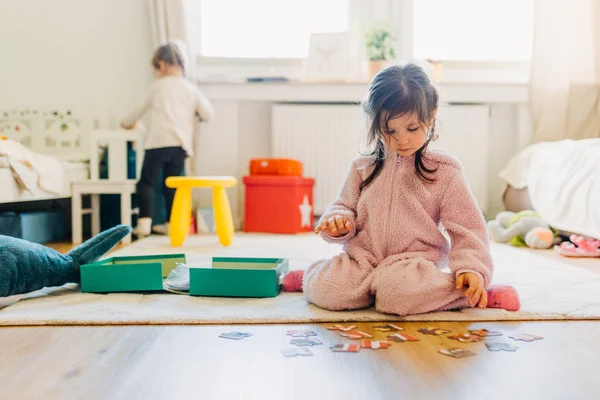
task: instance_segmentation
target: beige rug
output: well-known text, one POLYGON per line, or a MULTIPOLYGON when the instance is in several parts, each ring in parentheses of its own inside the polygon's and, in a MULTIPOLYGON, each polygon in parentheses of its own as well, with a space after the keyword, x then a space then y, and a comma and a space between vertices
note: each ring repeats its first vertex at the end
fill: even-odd
MULTIPOLYGON (((0 325, 103 325, 126 324, 219 324, 242 323, 290 323, 368 321, 475 321, 600 319, 600 260, 569 261, 556 256, 552 251, 536 252, 494 244, 493 251, 496 267, 494 282, 514 285, 522 297, 522 310, 516 313, 494 310, 467 309, 460 311, 434 313, 403 318, 381 314, 372 309, 348 312, 333 312, 320 309, 307 303, 302 294, 282 294, 274 299, 201 298, 172 294, 111 294, 105 295, 80 293, 75 285, 61 288, 47 289, 23 296, 0 299, 0 325)), ((213 236, 190 236, 183 247, 177 249, 169 248, 167 237, 150 237, 113 254, 120 255, 131 255, 184 252, 190 265, 208 262, 213 255, 264 257, 289 257, 291 269, 306 268, 313 260, 335 255, 342 249, 338 246, 328 245, 313 234, 293 236, 237 234, 231 248, 222 248, 213 236)))

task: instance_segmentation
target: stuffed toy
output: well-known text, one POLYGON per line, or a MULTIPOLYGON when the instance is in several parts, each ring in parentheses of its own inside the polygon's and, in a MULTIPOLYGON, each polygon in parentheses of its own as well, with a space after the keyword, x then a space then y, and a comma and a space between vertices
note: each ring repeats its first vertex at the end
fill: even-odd
POLYGON ((54 250, 44 246, 8 236, 0 235, 0 297, 22 294, 38 290, 47 287, 61 286, 68 283, 78 283, 80 279, 79 266, 85 264, 94 262, 108 252, 132 231, 130 226, 120 225, 103 232, 70 251, 65 255, 61 254, 54 250))
POLYGON ((596 258, 600 258, 600 240, 591 238, 587 238, 582 236, 573 234, 569 238, 570 241, 566 241, 555 247, 554 248, 559 254, 565 257, 575 257, 596 258))
POLYGON ((535 211, 526 210, 518 213, 508 212, 502 212, 497 215, 496 219, 488 222, 488 228, 491 239, 496 242, 504 243, 508 243, 514 246, 527 246, 534 249, 550 249, 555 243, 555 232, 535 211))

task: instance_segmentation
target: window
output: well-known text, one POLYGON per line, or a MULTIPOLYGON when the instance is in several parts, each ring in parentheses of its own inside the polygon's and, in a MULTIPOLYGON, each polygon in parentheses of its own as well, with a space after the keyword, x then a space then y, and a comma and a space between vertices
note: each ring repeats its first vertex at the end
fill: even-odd
POLYGON ((413 46, 414 56, 422 59, 472 61, 529 61, 531 57, 533 34, 533 26, 534 0, 413 0, 413 46))
POLYGON ((348 0, 244 0, 200 0, 200 38, 196 54, 206 57, 259 58, 301 58, 307 56, 310 33, 339 32, 347 31, 348 26, 348 0))

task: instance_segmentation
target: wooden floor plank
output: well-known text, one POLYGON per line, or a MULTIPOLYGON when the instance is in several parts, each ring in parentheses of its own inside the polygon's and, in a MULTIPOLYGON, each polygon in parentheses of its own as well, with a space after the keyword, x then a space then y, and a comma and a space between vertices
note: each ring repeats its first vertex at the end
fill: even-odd
MULTIPOLYGON (((418 343, 394 343, 388 350, 361 350, 359 354, 331 353, 329 345, 351 342, 340 337, 339 333, 326 330, 325 325, 167 326, 81 327, 29 327, 0 329, 0 398, 5 399, 97 399, 151 399, 174 398, 231 399, 484 399, 595 399, 600 389, 600 382, 597 378, 600 365, 598 333, 600 322, 576 322, 466 323, 440 323, 435 326, 462 333, 467 329, 485 327, 503 332, 504 336, 487 340, 507 341, 520 347, 516 353, 489 352, 483 343, 461 344, 444 336, 425 336, 416 331, 432 324, 402 323, 406 330, 420 338, 418 343), (312 357, 285 358, 280 350, 288 345, 287 329, 313 328, 325 344, 314 348, 312 357), (438 353, 439 348, 447 346, 464 347, 476 352, 476 356, 464 359, 454 359, 438 353), (546 339, 530 343, 515 342, 506 335, 518 332, 538 334, 546 339), (238 341, 219 338, 219 334, 233 330, 252 332, 252 337, 238 341)), ((359 329, 374 334, 375 338, 383 338, 385 333, 373 332, 371 324, 359 323, 359 329)))

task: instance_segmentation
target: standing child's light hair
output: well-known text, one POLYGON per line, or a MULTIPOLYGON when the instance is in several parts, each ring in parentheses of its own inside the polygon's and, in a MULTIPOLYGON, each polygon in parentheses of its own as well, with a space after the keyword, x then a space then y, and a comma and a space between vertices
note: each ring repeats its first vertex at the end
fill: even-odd
POLYGON ((428 175, 432 174, 437 170, 427 168, 424 164, 424 154, 430 141, 435 137, 435 116, 438 105, 438 93, 425 72, 421 67, 413 64, 402 65, 394 65, 386 68, 379 72, 373 79, 363 104, 363 108, 369 118, 370 124, 368 135, 368 144, 374 148, 370 155, 375 157, 374 170, 360 185, 361 190, 370 184, 382 169, 386 154, 384 139, 390 120, 403 115, 416 114, 420 123, 428 128, 426 143, 415 153, 415 166, 418 176, 426 182, 434 181, 428 175))
POLYGON ((168 42, 158 47, 153 56, 151 61, 152 65, 155 70, 160 70, 160 62, 164 62, 167 66, 179 66, 185 74, 185 60, 184 55, 179 45, 174 42, 168 42))

